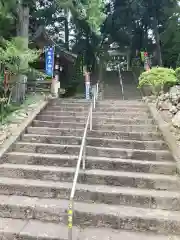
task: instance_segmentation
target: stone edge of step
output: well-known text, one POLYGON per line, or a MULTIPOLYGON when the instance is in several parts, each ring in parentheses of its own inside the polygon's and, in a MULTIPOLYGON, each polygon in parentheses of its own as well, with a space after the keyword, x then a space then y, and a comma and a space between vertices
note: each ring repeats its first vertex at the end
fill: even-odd
POLYGON ((160 114, 157 110, 154 104, 150 103, 147 102, 149 101, 145 101, 149 109, 151 115, 155 121, 158 126, 159 129, 167 145, 170 150, 171 153, 177 164, 177 168, 179 173, 180 171, 180 147, 179 147, 175 138, 171 132, 170 129, 170 124, 164 121, 160 114))
MULTIPOLYGON (((169 155, 170 154, 169 150, 156 150, 150 149, 152 150, 146 149, 128 149, 121 147, 123 148, 111 147, 107 147, 91 146, 87 146, 88 149, 95 149, 101 151, 107 151, 122 152, 127 151, 125 152, 130 152, 147 153, 154 153, 165 154, 169 155)), ((34 142, 30 142, 18 141, 13 144, 16 146, 29 146, 27 145, 43 147, 66 148, 71 148, 80 149, 80 145, 70 144, 64 144, 50 143, 34 142)))
MULTIPOLYGON (((161 190, 161 191, 153 189, 140 189, 133 187, 124 187, 118 186, 114 187, 106 185, 107 186, 101 185, 84 184, 78 183, 77 186, 77 191, 100 192, 98 193, 106 194, 106 193, 115 195, 118 194, 125 194, 131 196, 142 196, 156 198, 156 197, 160 198, 160 199, 164 197, 168 199, 179 199, 180 195, 179 191, 173 191, 161 190)), ((33 188, 43 188, 41 187, 48 189, 50 188, 55 189, 63 189, 70 190, 72 186, 72 184, 68 182, 58 182, 41 180, 37 180, 31 179, 31 181, 28 180, 30 179, 10 178, 4 177, 0 177, 0 186, 13 186, 13 188, 19 187, 28 188, 26 189, 33 188)))
MULTIPOLYGON (((87 176, 92 176, 96 177, 96 176, 104 178, 108 177, 133 179, 150 180, 159 181, 157 180, 164 181, 169 181, 169 183, 177 182, 178 178, 176 175, 170 175, 151 173, 131 172, 117 171, 111 170, 91 169, 87 169, 86 171, 82 170, 79 171, 80 176, 86 175, 87 176)), ((50 174, 63 174, 67 173, 68 174, 73 175, 75 171, 75 167, 64 167, 35 165, 15 164, 8 163, 4 163, 0 165, 0 171, 2 171, 6 174, 6 171, 14 172, 19 170, 23 172, 29 171, 34 172, 44 172, 44 174, 48 172, 50 174)))
MULTIPOLYGON (((66 118, 71 119, 84 119, 84 121, 86 120, 87 116, 83 115, 85 116, 67 116, 59 115, 61 116, 54 115, 54 120, 55 118, 60 119, 66 118)), ((139 119, 136 117, 132 117, 134 118, 130 120, 134 121, 132 120, 137 121, 143 122, 145 121, 151 123, 152 123, 152 119, 149 118, 144 120, 143 119, 139 119)), ((109 120, 117 120, 121 121, 126 120, 127 122, 127 118, 123 118, 122 116, 122 118, 116 117, 109 117, 109 120)), ((53 116, 50 114, 42 113, 38 116, 43 117, 49 117, 53 116)), ((104 120, 108 119, 107 118, 102 116, 99 116, 98 119, 103 121, 104 120)), ((37 116, 38 118, 35 120, 39 120, 39 117, 37 116)), ((97 117, 92 116, 93 118, 93 119, 97 117)))
MULTIPOLYGON (((94 156, 87 156, 87 161, 98 162, 104 162, 109 163, 107 162, 122 163, 136 164, 145 165, 151 165, 160 166, 162 165, 172 167, 176 166, 176 163, 171 161, 155 161, 147 160, 129 159, 125 159, 113 158, 94 156)), ((27 158, 32 157, 40 158, 45 158, 54 159, 58 161, 65 160, 73 161, 78 159, 78 155, 60 154, 46 154, 27 152, 20 152, 12 151, 14 152, 10 152, 6 153, 4 159, 6 159, 6 156, 14 157, 15 156, 22 156, 27 158)), ((5 161, 4 163, 6 163, 5 161)))
MULTIPOLYGON (((124 127, 129 128, 149 128, 150 130, 155 129, 157 129, 157 126, 152 125, 148 124, 150 125, 142 124, 127 124, 111 123, 104 123, 103 126, 105 129, 109 127, 126 128, 124 127)), ((33 125, 37 126, 41 126, 42 123, 42 125, 45 124, 51 124, 53 125, 58 124, 63 126, 63 124, 68 125, 75 125, 83 127, 85 126, 86 122, 82 123, 83 122, 70 122, 66 121, 62 122, 56 121, 40 120, 36 119, 34 120, 33 121, 33 125)), ((97 122, 96 125, 97 126, 99 127, 103 125, 102 124, 97 122)))
MULTIPOLYGON (((48 223, 35 220, 25 220, 27 221, 17 219, 7 218, 0 218, 0 224, 1 228, 0 231, 0 235, 3 239, 14 240, 15 236, 19 239, 25 240, 29 239, 34 240, 40 239, 46 240, 44 239, 50 240, 48 239, 55 240, 68 240, 68 230, 67 226, 58 223, 48 223)), ((130 232, 118 230, 99 228, 100 229, 94 228, 89 229, 85 228, 83 230, 73 226, 73 234, 74 240, 86 240, 84 239, 93 240, 97 239, 105 240, 109 239, 114 240, 124 239, 128 240, 132 239, 137 240, 141 239, 144 240, 179 240, 180 237, 176 236, 168 236, 146 233, 142 233, 130 232)))
MULTIPOLYGON (((146 132, 130 131, 129 133, 120 131, 100 130, 92 130, 92 132, 96 132, 100 133, 98 134, 103 133, 101 134, 106 133, 123 134, 139 134, 141 136, 142 134, 142 136, 150 134, 153 135, 157 136, 161 136, 162 135, 158 132, 152 131, 146 132)), ((56 130, 63 131, 68 131, 70 132, 75 131, 79 131, 83 132, 84 128, 82 129, 74 128, 76 129, 68 128, 59 128, 45 127, 41 127, 43 126, 39 127, 29 126, 28 129, 37 129, 35 130, 42 129, 56 131, 56 130)))
MULTIPOLYGON (((90 214, 90 216, 94 215, 94 216, 98 215, 105 216, 103 215, 119 218, 131 219, 132 218, 136 219, 153 220, 155 219, 159 221, 171 221, 169 222, 175 221, 180 223, 180 213, 176 211, 163 210, 159 209, 152 209, 137 207, 126 206, 120 205, 112 205, 101 203, 91 204, 93 203, 76 202, 75 200, 74 205, 74 213, 90 214)), ((2 209, 7 207, 9 209, 27 209, 32 212, 40 211, 50 213, 50 215, 59 215, 59 217, 64 216, 62 215, 67 215, 67 211, 69 203, 69 200, 59 199, 51 199, 43 198, 39 199, 35 197, 19 196, 14 196, 0 195, 0 208, 2 209)))
MULTIPOLYGON (((143 140, 137 140, 131 139, 133 140, 119 139, 114 139, 110 137, 93 137, 87 136, 87 140, 93 141, 100 141, 116 143, 142 143, 145 141, 143 140)), ((44 137, 57 139, 64 140, 68 140, 74 138, 72 139, 78 140, 82 140, 82 136, 64 136, 45 134, 40 134, 42 135, 36 134, 26 133, 22 136, 25 137, 37 137, 42 138, 44 137)), ((146 140, 146 143, 160 144, 164 144, 166 143, 162 140, 158 140, 160 139, 156 140, 146 140)))

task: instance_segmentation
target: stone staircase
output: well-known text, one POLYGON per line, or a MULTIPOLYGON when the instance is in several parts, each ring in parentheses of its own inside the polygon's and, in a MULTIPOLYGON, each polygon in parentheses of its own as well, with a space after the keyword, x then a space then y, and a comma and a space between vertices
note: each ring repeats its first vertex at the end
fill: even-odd
POLYGON ((122 78, 122 80, 124 88, 124 96, 125 100, 135 100, 140 99, 142 98, 140 92, 138 88, 137 90, 137 84, 134 78, 133 73, 132 71, 123 71, 121 72, 122 78))
MULTIPOLYGON (((180 183, 175 162, 145 106, 141 101, 104 101, 99 102, 93 116, 93 132, 88 132, 87 145, 86 172, 80 171, 75 196, 74 217, 73 240, 131 240, 174 240, 180 239, 180 183)), ((67 211, 72 183, 89 106, 85 101, 71 100, 53 100, 37 117, 22 136, 2 158, 0 168, 0 229, 1 239, 33 240, 37 239, 48 240, 67 240, 67 211)))
POLYGON ((120 80, 119 75, 117 71, 114 71, 110 72, 105 72, 103 78, 103 91, 104 99, 108 99, 109 100, 113 99, 116 100, 121 100, 125 99, 126 100, 140 100, 142 97, 140 93, 139 89, 137 89, 137 84, 134 78, 132 71, 121 71, 122 80, 123 90, 123 94, 122 91, 122 87, 120 83, 120 80))

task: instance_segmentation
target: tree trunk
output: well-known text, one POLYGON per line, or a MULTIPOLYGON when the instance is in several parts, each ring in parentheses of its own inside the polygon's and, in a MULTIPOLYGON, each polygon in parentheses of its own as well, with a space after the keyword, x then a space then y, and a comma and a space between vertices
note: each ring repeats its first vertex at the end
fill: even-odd
POLYGON ((158 22, 156 17, 154 17, 154 32, 156 44, 157 60, 158 65, 161 66, 163 65, 162 60, 161 48, 160 43, 160 37, 158 27, 158 22))
POLYGON ((68 9, 66 9, 64 10, 65 18, 64 26, 65 34, 65 47, 68 51, 69 49, 69 13, 68 9))
MULTIPOLYGON (((18 37, 22 37, 23 41, 23 46, 24 50, 28 49, 29 35, 29 8, 27 5, 23 5, 23 0, 19 0, 19 1, 17 4, 17 35, 18 37)), ((25 97, 27 81, 27 77, 21 74, 20 73, 17 77, 17 83, 12 94, 12 101, 17 103, 21 103, 24 101, 25 97)), ((22 65, 23 63, 23 68, 26 69, 28 68, 28 61, 27 63, 24 59, 20 64, 22 65)))

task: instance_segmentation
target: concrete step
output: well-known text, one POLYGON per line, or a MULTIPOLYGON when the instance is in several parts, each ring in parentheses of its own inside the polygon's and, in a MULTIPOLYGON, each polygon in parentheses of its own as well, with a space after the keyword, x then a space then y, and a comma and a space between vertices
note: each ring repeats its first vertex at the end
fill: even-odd
POLYGON ((32 126, 39 127, 48 127, 52 128, 50 127, 55 128, 71 128, 84 129, 85 127, 86 121, 86 119, 84 123, 74 122, 64 122, 46 121, 34 120, 32 124, 32 126))
MULTIPOLYGON (((180 213, 176 212, 161 210, 137 208, 124 206, 118 206, 116 205, 110 206, 106 204, 91 204, 80 202, 74 202, 74 226, 83 228, 92 227, 108 227, 115 229, 119 229, 135 231, 146 231, 154 233, 169 234, 180 234, 180 213)), ((5 196, 0 196, 0 206, 1 212, 5 218, 10 217, 10 218, 40 220, 57 223, 66 224, 67 222, 67 212, 69 201, 65 200, 49 199, 41 199, 18 196, 13 196, 9 197, 5 196)))
MULTIPOLYGON (((135 187, 143 189, 169 190, 180 190, 180 184, 179 179, 177 176, 147 173, 126 172, 114 171, 94 169, 91 170, 87 169, 86 171, 80 170, 79 174, 78 183, 85 183, 94 185, 98 184, 103 185, 109 185, 127 187, 135 187)), ((38 179, 50 181, 72 182, 74 177, 75 168, 66 167, 48 166, 34 165, 14 164, 10 164, 6 163, 0 165, 0 176, 3 177, 19 178, 32 179, 38 179)))
MULTIPOLYGON (((43 240, 68 240, 68 230, 67 226, 62 224, 56 223, 43 222, 36 220, 24 220, 8 218, 0 218, 0 234, 3 240, 7 239, 10 240, 15 240, 15 235, 17 239, 26 240, 38 240, 36 239, 43 240)), ((122 230, 116 230, 108 228, 90 228, 80 229, 76 227, 73 227, 73 240, 99 240, 97 239, 106 240, 110 240, 108 239, 115 240, 123 239, 130 240, 132 239, 137 240, 141 239, 144 240, 179 240, 180 237, 173 235, 164 235, 149 233, 134 232, 130 232, 122 230)))
MULTIPOLYGON (((128 172, 126 171, 136 172, 151 173, 171 175, 172 174, 176 174, 177 170, 176 169, 176 162, 157 161, 153 161, 137 160, 113 158, 93 157, 86 157, 86 169, 91 169, 114 170, 118 170, 128 172)), ((36 165, 51 166, 72 167, 76 167, 78 155, 59 155, 51 154, 31 153, 15 152, 11 152, 4 155, 3 159, 5 163, 18 164, 36 165)))
POLYGON ((55 105, 68 104, 78 104, 82 105, 81 104, 85 105, 89 104, 90 100, 82 99, 78 99, 68 98, 70 99, 66 98, 66 99, 64 98, 62 99, 53 99, 49 100, 49 104, 51 105, 55 105))
POLYGON ((80 101, 82 102, 76 101, 72 101, 66 102, 68 101, 62 101, 58 103, 59 102, 55 103, 54 101, 54 103, 50 101, 48 105, 48 106, 55 107, 62 107, 60 106, 65 107, 89 107, 90 105, 90 100, 89 102, 85 101, 87 102, 80 101))
MULTIPOLYGON (((143 132, 128 132, 130 133, 125 132, 113 131, 94 130, 90 132, 89 130, 88 135, 90 137, 95 137, 102 138, 106 137, 107 138, 117 139, 132 140, 140 140, 144 141, 153 140, 158 140, 162 139, 162 138, 159 132, 146 132, 146 130, 145 128, 143 132)), ((79 129, 74 127, 73 129, 69 128, 58 128, 38 127, 28 127, 27 129, 27 133, 32 134, 48 135, 71 136, 83 136, 84 129, 79 129)))
POLYGON ((61 112, 59 113, 64 112, 74 112, 78 113, 77 112, 79 113, 88 112, 90 107, 90 105, 88 106, 81 106, 81 105, 76 107, 70 106, 64 106, 66 107, 59 105, 61 106, 48 106, 46 109, 46 111, 61 112))
MULTIPOLYGON (((103 111, 110 112, 116 111, 121 112, 132 112, 147 113, 149 112, 147 106, 146 108, 129 106, 113 105, 99 105, 97 102, 96 106, 96 110, 102 112, 100 111, 105 112, 103 111)), ((88 105, 84 105, 66 104, 62 104, 60 105, 52 106, 48 106, 49 111, 50 110, 59 111, 77 111, 79 112, 84 111, 88 111, 89 106, 90 108, 90 104, 88 105)))
MULTIPOLYGON (((124 101, 118 100, 102 100, 104 101, 98 100, 97 102, 97 106, 102 106, 119 107, 136 108, 147 108, 146 104, 144 102, 137 100, 139 101, 133 100, 135 101, 130 101, 122 100, 124 101)), ((90 101, 85 100, 81 99, 72 99, 66 100, 68 99, 64 99, 62 100, 54 100, 49 102, 49 105, 58 106, 89 106, 90 102, 90 101)))
MULTIPOLYGON (((113 158, 133 159, 146 160, 152 160, 156 161, 160 160, 173 161, 173 158, 169 151, 165 150, 141 150, 131 149, 121 148, 123 149, 118 148, 114 148, 87 146, 86 149, 87 156, 95 156, 113 158)), ((74 145, 66 145, 54 144, 36 143, 22 142, 18 142, 12 145, 12 151, 41 153, 46 154, 69 154, 78 155, 80 150, 80 146, 74 145)))
MULTIPOLYGON (((154 124, 154 123, 153 119, 148 119, 142 120, 144 119, 131 118, 129 119, 125 118, 124 119, 122 115, 121 118, 111 117, 98 117, 98 120, 97 118, 93 116, 93 123, 99 122, 97 123, 102 124, 106 124, 104 123, 111 124, 117 124, 115 123, 126 125, 132 125, 136 124, 140 125, 147 124, 154 124)), ((76 116, 62 116, 50 115, 46 115, 43 113, 41 113, 41 114, 37 116, 37 120, 46 121, 55 121, 63 123, 64 122, 74 122, 85 123, 87 119, 87 116, 80 116, 82 117, 76 116)))
POLYGON ((130 107, 132 106, 127 107, 125 106, 110 106, 106 105, 108 106, 97 105, 95 111, 98 112, 116 112, 131 113, 145 114, 149 114, 149 112, 148 108, 130 107))
MULTIPOLYGON (((114 100, 110 100, 102 99, 104 100, 100 100, 96 101, 98 102, 98 104, 108 105, 106 104, 113 105, 111 104, 115 105, 113 104, 128 106, 126 105, 133 106, 144 106, 142 107, 146 106, 144 102, 141 100, 143 99, 139 100, 117 100, 119 99, 114 100)), ((66 98, 62 99, 53 99, 48 102, 53 105, 54 103, 54 105, 69 104, 89 104, 90 100, 82 99, 75 99, 71 98, 67 99, 68 98, 64 99, 66 98)))
MULTIPOLYGON (((26 240, 38 240, 36 239, 43 240, 68 240, 68 229, 66 225, 62 225, 58 223, 42 222, 37 220, 27 219, 16 219, 8 217, 9 218, 2 218, 4 217, 0 218, 0 235, 2 240, 13 240, 17 239, 26 240)), ((73 230, 73 240, 78 240, 80 236, 80 232, 78 228, 74 227, 73 230)), ((85 240, 85 236, 83 234, 81 240, 85 240)), ((82 233, 86 234, 85 231, 82 233)))
MULTIPOLYGON (((165 142, 161 140, 155 141, 147 141, 127 140, 123 140, 104 138, 96 138, 88 137, 86 140, 86 144, 90 146, 98 146, 105 147, 134 149, 149 150, 156 150, 154 149, 161 150, 166 150, 167 146, 165 142)), ((82 137, 67 136, 44 135, 30 134, 25 134, 21 137, 21 141, 30 142, 58 144, 69 145, 80 145, 82 140, 82 137)))
MULTIPOLYGON (((115 103, 111 103, 109 104, 97 101, 96 104, 96 108, 105 110, 104 109, 121 110, 119 111, 125 110, 123 111, 129 110, 136 111, 134 110, 141 111, 148 111, 148 107, 144 104, 141 105, 137 104, 132 104, 119 103, 121 104, 115 103)), ((62 109, 75 108, 73 109, 84 108, 89 108, 90 104, 91 104, 90 102, 86 104, 72 103, 71 102, 67 103, 62 102, 62 103, 57 105, 49 104, 50 108, 57 109, 57 110, 62 109)))
MULTIPOLYGON (((136 111, 132 112, 133 111, 125 112, 117 112, 113 111, 109 112, 103 111, 95 111, 97 112, 93 112, 94 117, 118 117, 122 118, 121 117, 127 118, 132 117, 136 117, 136 118, 145 120, 151 118, 150 114, 145 112, 141 113, 140 113, 136 111)), ((80 117, 84 116, 88 116, 88 112, 90 111, 80 111, 82 112, 74 111, 55 111, 47 109, 46 108, 43 112, 43 114, 59 116, 76 116, 80 117)))
MULTIPOLYGON (((101 185, 78 184, 76 186, 76 191, 74 199, 77 201, 82 201, 90 203, 103 203, 111 205, 123 205, 136 207, 169 210, 176 211, 180 211, 180 195, 179 191, 175 192, 175 191, 160 190, 144 189, 129 187, 125 187, 101 185)), ((0 177, 0 194, 7 195, 22 195, 31 197, 46 198, 69 199, 70 193, 72 187, 72 183, 52 181, 33 180, 17 178, 6 178, 0 177)))
POLYGON ((73 111, 70 112, 66 111, 54 111, 47 109, 45 109, 42 113, 46 115, 59 116, 72 117, 76 116, 81 117, 85 117, 86 119, 88 115, 88 111, 79 112, 73 111))
POLYGON ((128 110, 130 111, 121 111, 117 112, 112 110, 111 108, 110 111, 105 111, 107 110, 101 111, 100 112, 97 108, 93 113, 93 115, 98 116, 96 117, 103 116, 108 116, 106 117, 110 116, 123 117, 121 116, 126 117, 127 117, 127 118, 132 116, 133 117, 137 117, 139 119, 146 119, 151 118, 151 116, 149 112, 141 111, 143 112, 134 111, 128 110))
MULTIPOLYGON (((132 125, 108 124, 94 123, 93 126, 93 130, 104 129, 119 131, 123 131, 127 132, 132 131, 142 131, 145 129, 149 131, 158 131, 157 127, 153 125, 132 125)), ((82 123, 74 122, 64 122, 46 121, 34 120, 32 125, 36 127, 43 127, 62 128, 71 128, 75 127, 80 129, 85 127, 86 122, 82 123)))
POLYGON ((128 240, 140 240, 138 239, 147 240, 179 240, 180 238, 180 236, 174 235, 169 235, 155 234, 147 232, 145 233, 139 232, 135 232, 129 231, 129 232, 122 230, 112 230, 108 228, 88 228, 83 230, 82 232, 82 236, 80 236, 79 240, 99 240, 97 239, 106 240, 117 240, 121 239, 128 240))

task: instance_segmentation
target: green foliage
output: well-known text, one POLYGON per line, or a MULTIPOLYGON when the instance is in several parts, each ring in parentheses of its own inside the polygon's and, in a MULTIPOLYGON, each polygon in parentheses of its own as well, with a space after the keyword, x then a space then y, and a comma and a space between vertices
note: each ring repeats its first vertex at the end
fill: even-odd
POLYGON ((12 0, 7 0, 9 1, 4 0, 0 0, 0 36, 4 38, 8 38, 13 35, 12 34, 15 28, 15 18, 13 12, 14 6, 15 8, 16 1, 12 0))
POLYGON ((11 100, 13 88, 15 87, 16 83, 20 81, 19 76, 19 74, 26 74, 29 72, 33 73, 33 71, 29 66, 28 64, 32 62, 38 57, 39 53, 36 51, 29 49, 25 49, 24 46, 24 39, 17 37, 10 40, 4 40, 2 41, 2 45, 0 47, 0 57, 1 71, 2 75, 4 74, 4 70, 8 71, 8 73, 11 77, 10 81, 6 87, 4 86, 3 77, 0 80, 0 96, 1 114, 1 118, 3 118, 4 114, 7 110, 9 106, 11 100))
MULTIPOLYGON (((9 88, 5 88, 4 85, 4 79, 1 75, 0 80, 0 119, 2 124, 4 119, 11 111, 12 113, 13 109, 12 105, 10 105, 11 92, 9 88)), ((15 108, 14 110, 16 110, 15 108)))
POLYGON ((117 42, 121 46, 129 46, 131 49, 134 57, 136 50, 145 49, 149 52, 156 51, 156 61, 160 63, 160 54, 162 50, 163 62, 168 66, 173 66, 173 63, 176 63, 177 57, 180 47, 179 43, 180 36, 179 38, 180 33, 178 25, 179 25, 179 18, 178 13, 180 7, 177 0, 132 0, 134 1, 126 0, 111 0, 107 5, 107 16, 106 20, 102 29, 103 33, 107 35, 110 43, 117 42), (150 29, 152 33, 152 37, 150 34, 150 29))
POLYGON ((160 36, 161 40, 162 52, 163 62, 165 66, 171 67, 175 68, 180 66, 180 57, 179 60, 178 61, 178 56, 180 51, 180 25, 179 21, 180 13, 180 6, 178 6, 171 13, 172 15, 168 20, 166 24, 164 24, 164 29, 161 34, 160 36))
POLYGON ((180 67, 178 67, 177 69, 176 67, 175 74, 177 79, 180 84, 180 67))
POLYGON ((103 0, 86 0, 82 1, 64 0, 56 0, 56 3, 59 8, 67 9, 70 10, 73 17, 74 18, 81 20, 83 20, 87 22, 91 30, 92 31, 99 34, 101 25, 105 19, 104 9, 105 5, 103 0))
POLYGON ((92 30, 93 31, 99 33, 100 31, 100 27, 104 21, 106 16, 103 10, 105 6, 104 5, 104 1, 100 0, 88 0, 86 5, 85 6, 86 14, 87 18, 87 22, 88 22, 92 30))
POLYGON ((39 52, 35 50, 28 49, 24 49, 23 44, 24 46, 24 39, 19 37, 16 37, 9 41, 8 40, 4 40, 3 42, 3 46, 1 47, 0 48, 0 62, 5 69, 7 69, 9 73, 16 75, 22 73, 20 74, 24 74, 28 72, 29 68, 30 67, 26 64, 22 64, 25 63, 30 63, 37 59, 38 55, 39 57, 39 52))
POLYGON ((140 75, 139 80, 139 88, 143 88, 145 86, 150 86, 152 89, 153 94, 155 95, 159 94, 160 91, 163 91, 165 86, 170 85, 172 86, 176 84, 177 82, 175 71, 172 69, 160 67, 156 68, 153 68, 149 71, 144 72, 140 75))

